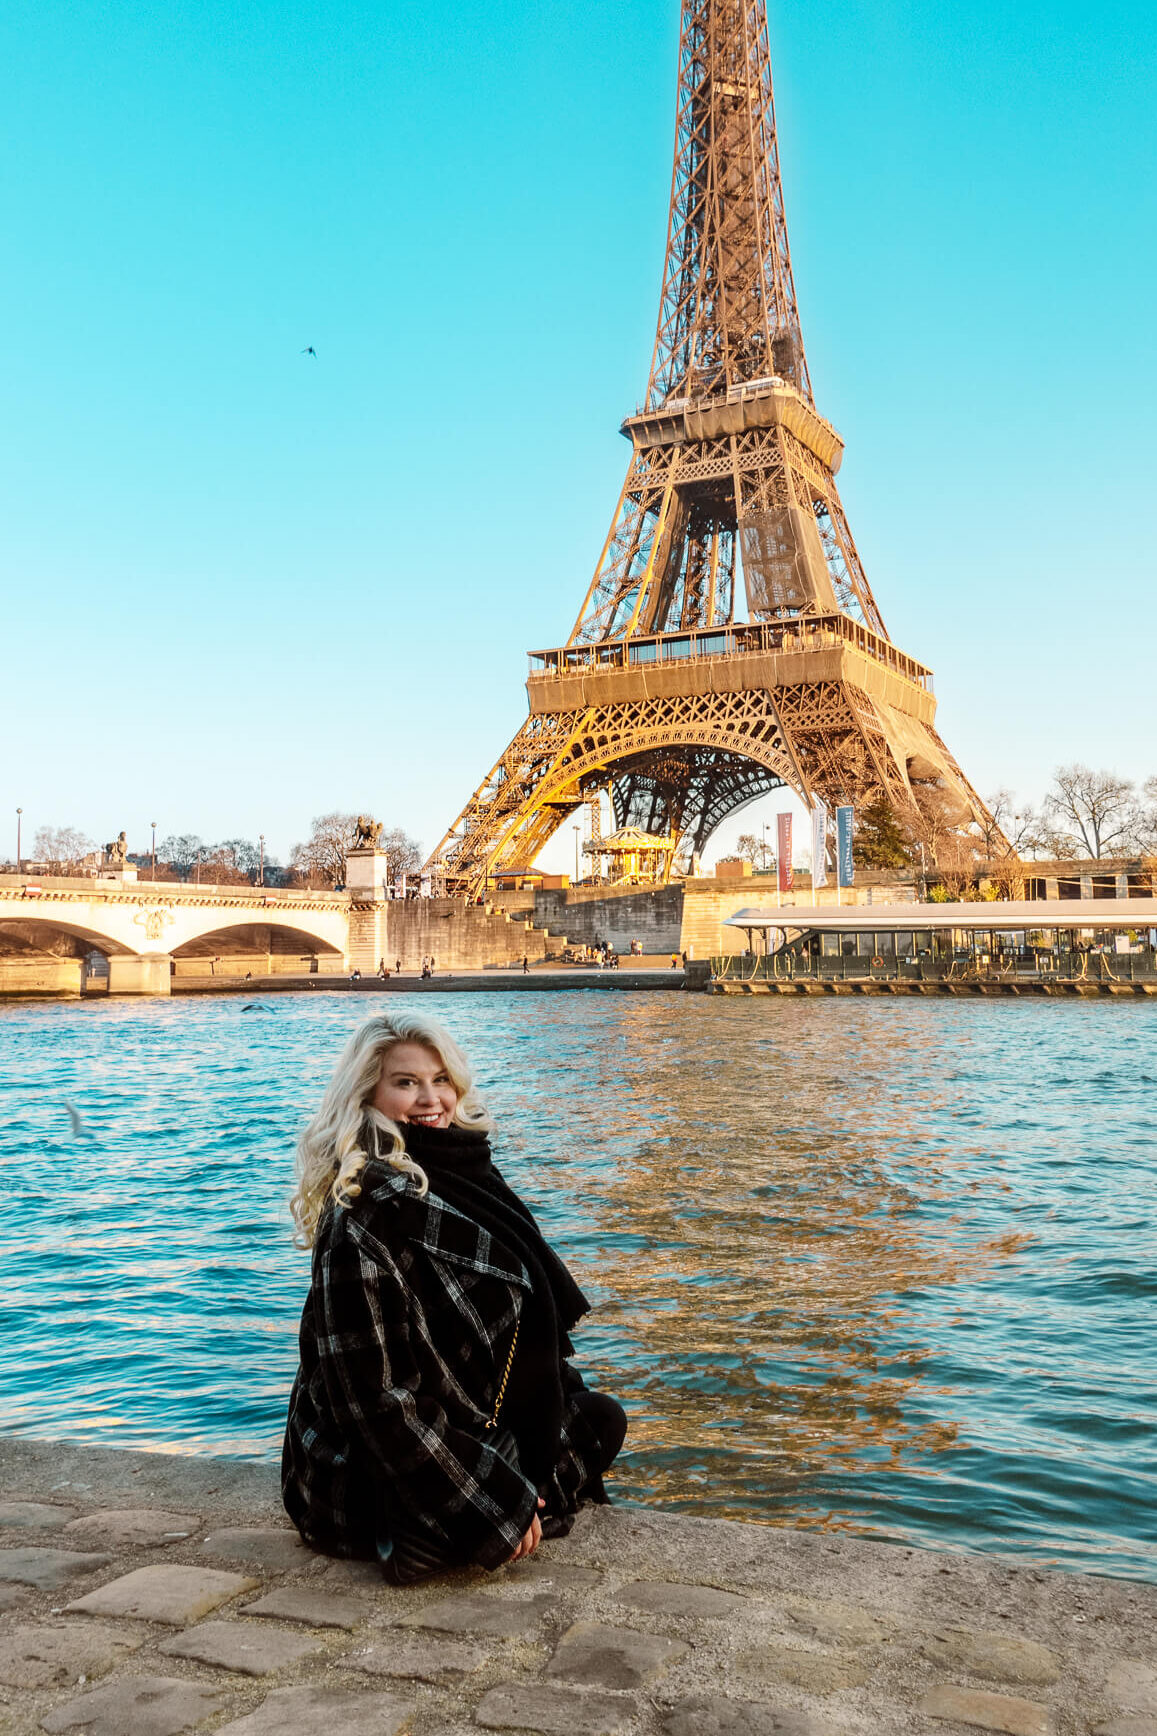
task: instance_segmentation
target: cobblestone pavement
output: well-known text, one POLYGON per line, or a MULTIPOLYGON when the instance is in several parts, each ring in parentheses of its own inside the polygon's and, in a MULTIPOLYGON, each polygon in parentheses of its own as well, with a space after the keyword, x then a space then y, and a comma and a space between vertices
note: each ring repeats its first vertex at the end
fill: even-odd
POLYGON ((236 1736, 470 1736, 482 1731, 568 1736, 944 1736, 976 1730, 1031 1736, 1157 1736, 1157 1586, 1018 1568, 1002 1558, 915 1550, 818 1533, 682 1518, 635 1508, 587 1510, 569 1538, 498 1574, 460 1573, 408 1591, 384 1586, 371 1566, 331 1562, 304 1549, 282 1515, 272 1468, 224 1460, 123 1453, 20 1440, 0 1441, 0 1730, 21 1736, 43 1731, 92 1736, 174 1736, 190 1731, 236 1736))

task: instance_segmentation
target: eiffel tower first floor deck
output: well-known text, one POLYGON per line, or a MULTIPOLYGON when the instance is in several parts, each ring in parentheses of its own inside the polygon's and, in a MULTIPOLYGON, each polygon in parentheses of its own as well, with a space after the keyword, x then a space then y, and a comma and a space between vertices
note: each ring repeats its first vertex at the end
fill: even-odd
POLYGON ((678 838, 700 851, 721 822, 742 805, 781 786, 830 808, 882 801, 903 819, 922 824, 923 806, 934 805, 938 824, 978 830, 1001 846, 1000 829, 934 727, 936 706, 928 672, 883 638, 844 616, 834 616, 566 647, 534 654, 527 684, 529 716, 432 853, 426 871, 442 875, 447 888, 478 895, 497 874, 526 872, 570 813, 599 790, 611 790, 616 823, 678 838))

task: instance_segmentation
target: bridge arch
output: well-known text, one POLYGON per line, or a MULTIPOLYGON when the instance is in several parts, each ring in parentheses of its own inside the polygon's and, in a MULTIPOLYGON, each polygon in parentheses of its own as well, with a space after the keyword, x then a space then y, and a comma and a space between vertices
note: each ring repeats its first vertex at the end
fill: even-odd
POLYGON ((218 923, 195 934, 170 949, 174 979, 216 977, 236 978, 287 975, 337 974, 345 970, 345 949, 331 940, 288 920, 218 923))
POLYGON ((343 955, 345 948, 330 937, 302 924, 279 919, 267 920, 263 916, 260 921, 215 921, 196 930, 168 948, 173 956, 205 956, 222 943, 234 946, 260 945, 266 939, 280 942, 271 950, 284 951, 293 950, 323 954, 343 955))
POLYGON ((53 914, 33 915, 22 912, 16 915, 0 911, 0 954, 8 957, 39 954, 81 958, 93 950, 108 956, 133 957, 138 951, 97 927, 53 914), (76 948, 63 952, 52 942, 60 939, 76 941, 76 948))

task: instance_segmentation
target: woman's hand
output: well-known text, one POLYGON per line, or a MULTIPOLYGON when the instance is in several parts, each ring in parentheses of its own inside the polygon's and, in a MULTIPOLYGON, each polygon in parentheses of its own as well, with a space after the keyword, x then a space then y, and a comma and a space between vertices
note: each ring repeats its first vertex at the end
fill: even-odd
MULTIPOLYGON (((540 1520, 536 1512, 529 1527, 517 1548, 510 1559, 513 1562, 530 1555, 542 1540, 542 1529, 540 1520)), ((542 1509, 545 1504, 543 1497, 537 1499, 537 1508, 542 1509)))

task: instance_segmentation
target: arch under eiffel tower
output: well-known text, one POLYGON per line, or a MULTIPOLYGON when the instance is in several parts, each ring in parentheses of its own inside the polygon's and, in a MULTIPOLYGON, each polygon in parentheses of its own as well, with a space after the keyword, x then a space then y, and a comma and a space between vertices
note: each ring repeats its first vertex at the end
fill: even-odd
POLYGON ((616 823, 679 836, 698 850, 729 812, 780 786, 832 806, 885 800, 902 819, 915 820, 930 801, 956 827, 978 824, 999 837, 991 817, 937 733, 930 671, 892 644, 859 557, 834 483, 844 450, 841 437, 814 405, 793 283, 778 158, 765 0, 683 0, 673 182, 657 335, 644 406, 621 425, 633 448, 625 482, 593 580, 566 645, 531 654, 528 718, 434 851, 426 868, 444 873, 448 887, 477 894, 492 874, 526 868, 577 805, 609 789, 616 823))

